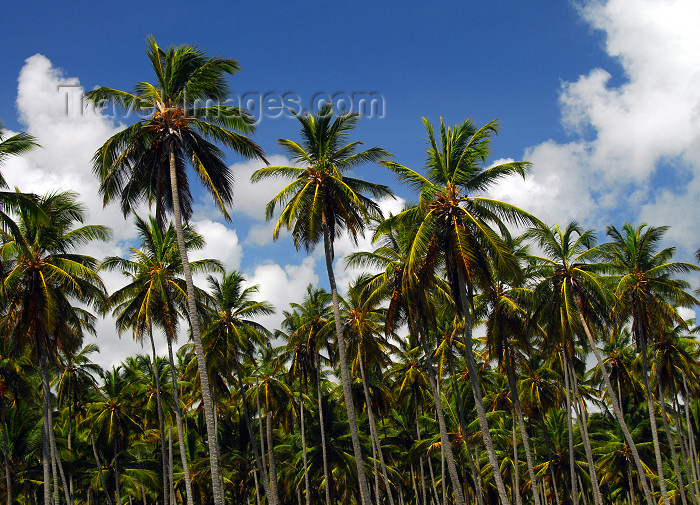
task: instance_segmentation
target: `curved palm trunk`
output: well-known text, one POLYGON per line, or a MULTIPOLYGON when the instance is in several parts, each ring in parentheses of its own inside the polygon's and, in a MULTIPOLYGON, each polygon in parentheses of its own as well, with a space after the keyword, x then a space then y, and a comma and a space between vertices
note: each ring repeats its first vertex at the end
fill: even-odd
POLYGON ((510 361, 510 356, 508 356, 505 365, 512 397, 514 401, 516 419, 518 424, 525 453, 529 476, 535 505, 540 505, 540 499, 537 487, 537 482, 534 470, 534 466, 530 447, 529 438, 525 424, 516 384, 515 375, 513 368, 510 361))
MULTIPOLYGON (((388 476, 382 449, 380 444, 375 420, 370 401, 370 397, 366 378, 366 374, 362 357, 362 352, 359 352, 359 365, 364 394, 368 413, 371 435, 376 447, 383 475, 384 482, 388 499, 390 505, 394 505, 394 502, 388 476)), ((424 502, 425 500, 425 489, 423 488, 424 502)), ((379 495, 378 485, 376 494, 379 495)), ((421 469, 421 474, 423 474, 422 467, 421 469)), ((377 497, 377 501, 379 504, 379 500, 377 497)))
MULTIPOLYGON (((674 468, 678 484, 678 491, 681 497, 682 505, 687 505, 686 493, 683 479, 673 438, 669 426, 666 409, 663 389, 661 380, 658 380, 659 404, 660 402, 662 413, 662 419, 665 431, 671 451, 674 468)), ((657 372, 658 370, 658 360, 657 362, 657 372)))
POLYGON ((330 474, 328 465, 327 454, 327 445, 323 413, 320 374, 320 356, 316 355, 316 371, 317 393, 317 398, 319 418, 321 436, 324 479, 324 488, 326 501, 326 505, 332 505, 331 488, 329 477, 330 474))
POLYGON ((345 405, 348 417, 354 456, 356 464, 361 501, 363 505, 371 505, 372 503, 363 463, 363 459, 351 389, 351 382, 340 315, 338 295, 332 263, 334 254, 329 230, 325 222, 325 216, 323 216, 324 247, 327 271, 331 290, 334 316, 340 366, 341 370, 341 380, 345 405))
POLYGON ((108 491, 107 484, 105 477, 102 471, 102 467, 96 448, 94 437, 91 433, 90 435, 90 439, 93 452, 97 468, 100 481, 101 484, 106 497, 107 505, 113 505, 112 499, 108 491))
POLYGON ((169 501, 171 505, 176 505, 176 500, 174 484, 174 466, 173 453, 172 430, 172 424, 168 428, 168 463, 170 471, 169 472, 169 477, 168 481, 169 485, 169 493, 170 501, 169 501))
POLYGON ((43 394, 42 403, 42 456, 43 478, 43 485, 44 505, 51 505, 52 502, 50 484, 51 486, 50 467, 51 462, 50 457, 50 452, 48 432, 49 425, 48 414, 48 404, 50 396, 50 390, 48 380, 48 374, 45 356, 40 345, 38 349, 40 356, 39 358, 41 366, 41 377, 43 394))
POLYGON ((522 496, 520 490, 519 460, 517 440, 517 424, 514 422, 512 426, 513 454, 514 476, 514 483, 513 488, 514 500, 517 505, 522 505, 522 496))
POLYGON ((563 372, 565 380, 566 400, 568 438, 571 487, 572 501, 574 505, 578 505, 579 501, 578 494, 578 489, 576 475, 576 469, 574 447, 574 443, 573 426, 571 408, 571 392, 568 366, 567 352, 565 348, 562 348, 563 366, 563 372))
POLYGON ((689 481, 689 489, 693 501, 696 505, 700 503, 700 491, 698 488, 698 481, 691 453, 690 442, 683 432, 683 422, 681 418, 681 410, 673 380, 671 382, 672 396, 678 436, 681 444, 681 452, 686 472, 686 476, 689 481))
MULTIPOLYGON (((425 339, 420 337, 420 341, 427 360, 426 366, 428 370, 428 375, 437 415, 440 432, 441 441, 441 445, 443 449, 443 456, 448 468, 452 484, 456 505, 465 505, 465 501, 462 487, 460 481, 450 441, 442 405, 442 401, 432 360, 431 354, 425 343, 425 339)), ((443 469, 443 487, 445 474, 443 469)))
POLYGON ((189 318, 197 361, 207 433, 207 440, 209 452, 213 497, 215 505, 224 505, 219 464, 218 436, 214 428, 215 422, 209 380, 206 368, 206 358, 201 338, 199 320, 196 308, 195 293, 187 251, 185 245, 180 207, 179 191, 177 181, 175 155, 172 145, 169 150, 170 178, 173 206, 173 211, 178 247, 182 261, 187 289, 189 318))
POLYGON ((698 462, 699 460, 689 410, 689 402, 690 398, 685 373, 682 372, 683 383, 685 398, 685 402, 684 409, 686 420, 688 435, 691 463, 693 468, 694 482, 693 482, 696 494, 700 500, 700 491, 698 488, 698 483, 700 476, 700 469, 698 469, 698 462))
POLYGON ((632 453, 640 482, 641 482, 647 505, 654 505, 645 472, 638 451, 625 420, 619 401, 620 399, 616 397, 609 375, 605 366, 601 355, 596 345, 587 323, 585 319, 579 302, 578 307, 578 313, 590 346, 594 354, 602 374, 607 392, 612 404, 614 413, 621 428, 626 442, 632 453))
POLYGON ((154 377, 156 385, 156 396, 161 447, 162 471, 163 499, 164 504, 168 502, 168 467, 167 460, 165 456, 165 442, 164 420, 162 407, 160 379, 158 375, 157 364, 157 355, 153 338, 152 329, 149 328, 149 337, 152 349, 153 363, 154 377))
POLYGON ((117 438, 115 433, 113 436, 114 464, 114 471, 115 489, 116 501, 117 505, 121 505, 121 494, 119 480, 118 455, 117 438))
POLYGON ((483 439, 500 499, 502 505, 507 505, 509 502, 504 482, 500 472, 500 468, 495 451, 492 439, 490 434, 490 430, 483 403, 482 395, 473 354, 472 329, 472 323, 469 305, 467 298, 465 279, 462 270, 458 267, 458 288, 461 302, 463 309, 465 350, 467 366, 470 381, 475 401, 475 405, 477 412, 483 439))
POLYGON ((177 377, 175 371, 175 366, 172 348, 172 344, 171 339, 166 337, 167 342, 173 393, 174 404, 178 437, 178 443, 181 461, 182 464, 186 490, 187 505, 193 505, 193 499, 191 479, 185 446, 185 440, 184 429, 182 419, 182 413, 180 405, 177 377))

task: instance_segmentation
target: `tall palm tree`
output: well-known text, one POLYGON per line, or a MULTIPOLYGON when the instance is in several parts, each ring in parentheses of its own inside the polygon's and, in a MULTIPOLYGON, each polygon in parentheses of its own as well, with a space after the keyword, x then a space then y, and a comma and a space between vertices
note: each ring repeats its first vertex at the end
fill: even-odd
MULTIPOLYGON (((186 283, 182 278, 183 270, 181 257, 179 253, 175 228, 170 222, 165 229, 151 215, 147 222, 136 215, 135 222, 140 240, 140 248, 131 248, 132 258, 108 257, 101 264, 101 269, 121 271, 129 280, 128 284, 111 294, 110 300, 119 334, 131 330, 135 339, 140 342, 147 336, 150 340, 154 364, 157 360, 153 331, 155 327, 164 332, 168 345, 170 365, 181 461, 183 466, 188 505, 192 504, 193 500, 189 467, 185 451, 185 440, 171 344, 177 340, 180 316, 186 311, 187 290, 186 283)), ((189 226, 183 226, 183 232, 186 249, 191 251, 203 248, 205 239, 189 226)), ((157 384, 157 400, 161 433, 164 497, 168 494, 166 484, 167 472, 160 392, 161 385, 157 384)), ((193 272, 206 272, 219 271, 223 268, 218 260, 205 259, 189 263, 193 272)), ((205 298, 205 293, 195 287, 196 296, 200 299, 205 298)))
POLYGON ((36 206, 20 207, 18 217, 19 235, 12 236, 3 232, 4 243, 0 252, 4 263, 12 265, 2 283, 7 297, 7 311, 14 318, 13 337, 18 345, 33 347, 40 363, 43 394, 43 417, 45 432, 43 443, 44 487, 44 503, 50 505, 49 473, 50 453, 55 454, 48 366, 55 358, 57 347, 73 348, 78 347, 85 331, 94 333, 94 316, 85 309, 77 307, 77 303, 103 310, 106 305, 106 294, 104 286, 96 271, 97 263, 94 258, 74 252, 81 245, 96 240, 107 240, 110 231, 105 227, 97 225, 75 226, 82 223, 85 211, 72 192, 48 194, 37 199, 36 206))
MULTIPOLYGON (((600 275, 606 266, 598 262, 602 250, 595 248, 596 238, 592 230, 585 230, 576 222, 570 222, 563 231, 557 224, 553 227, 541 226, 533 228, 526 233, 526 237, 533 239, 544 252, 543 256, 534 257, 537 267, 535 280, 534 305, 535 318, 540 322, 549 340, 562 348, 565 383, 576 376, 570 372, 574 358, 575 338, 584 333, 595 356, 617 419, 620 424, 627 443, 631 450, 648 505, 651 505, 651 496, 644 469, 635 444, 626 423, 616 395, 590 329, 592 325, 603 327, 608 310, 605 289, 600 275)), ((594 496, 597 502, 602 499, 594 482, 594 496)), ((591 450, 586 445, 587 457, 591 459, 591 450)), ((591 465, 591 476, 595 475, 595 467, 591 465)), ((567 387, 567 403, 571 391, 567 387)), ((576 488, 576 482, 572 480, 572 489, 576 488)), ((573 454, 571 450, 570 461, 573 462, 573 454)), ((577 383, 571 389, 578 389, 577 383)))
MULTIPOLYGON (((489 155, 491 137, 498 132, 498 123, 493 121, 478 129, 470 119, 452 128, 446 127, 441 118, 439 146, 431 124, 424 118, 427 135, 426 177, 398 163, 384 162, 399 178, 420 193, 419 205, 414 209, 409 209, 394 217, 394 221, 413 220, 416 213, 424 214, 409 252, 408 270, 416 273, 437 254, 442 254, 448 282, 458 315, 464 319, 464 333, 466 361, 484 443, 502 504, 509 503, 490 433, 472 351, 472 319, 470 310, 471 298, 476 288, 489 284, 491 261, 501 271, 517 275, 518 265, 506 242, 493 227, 506 234, 504 220, 515 222, 538 222, 532 216, 507 203, 477 195, 497 183, 501 178, 514 174, 525 176, 530 163, 521 161, 489 166, 485 164, 489 155)), ((451 479, 457 484, 456 471, 451 464, 451 479)), ((464 500, 459 495, 458 504, 464 500)))
POLYGON ((157 220, 162 223, 166 212, 172 210, 187 289, 189 318, 200 378, 207 430, 212 482, 215 505, 224 505, 218 462, 217 436, 214 432, 214 415, 195 299, 195 291, 182 226, 183 218, 186 222, 192 214, 192 201, 187 174, 187 165, 191 165, 203 185, 214 197, 216 204, 229 220, 225 207, 232 202, 232 172, 223 160, 223 152, 210 141, 221 143, 247 158, 265 159, 261 148, 245 136, 253 131, 253 119, 239 108, 221 104, 229 92, 225 76, 235 74, 240 68, 236 60, 207 56, 201 49, 186 45, 160 48, 153 37, 148 37, 146 52, 156 76, 156 83, 140 82, 131 93, 104 87, 97 88, 86 95, 89 101, 111 103, 142 115, 142 119, 111 137, 94 155, 94 171, 101 181, 100 192, 106 204, 118 198, 125 216, 140 201, 155 202, 157 220))
POLYGON ((605 245, 604 252, 614 274, 615 295, 619 303, 618 311, 624 318, 631 317, 633 333, 638 353, 642 356, 643 378, 647 395, 647 403, 656 459, 659 484, 664 505, 670 504, 665 481, 661 451, 659 441, 653 395, 649 380, 648 350, 653 338, 669 326, 681 325, 686 328, 686 323, 677 311, 677 307, 692 307, 700 304, 698 300, 688 293, 689 283, 673 276, 700 270, 697 266, 689 263, 671 261, 675 252, 675 247, 659 248, 668 227, 647 227, 646 223, 635 228, 626 222, 620 231, 614 226, 607 226, 607 234, 613 240, 605 245))
POLYGON ((259 286, 244 287, 245 277, 236 271, 224 272, 220 280, 212 276, 207 276, 211 293, 211 307, 207 318, 208 326, 204 338, 208 348, 213 350, 212 354, 220 355, 219 363, 228 363, 226 373, 235 378, 240 390, 246 426, 251 440, 251 446, 258 471, 261 476, 266 495, 273 505, 281 503, 275 481, 269 487, 260 455, 254 442, 255 436, 245 395, 246 389, 243 372, 243 361, 245 356, 253 356, 256 345, 265 346, 270 337, 270 332, 254 319, 258 317, 273 314, 275 310, 269 302, 253 300, 259 286))
POLYGON ((309 251, 323 240, 328 275, 332 297, 343 393, 349 421, 362 503, 367 505, 371 503, 368 484, 364 470, 362 454, 351 390, 351 382, 341 321, 338 295, 333 267, 335 239, 346 231, 356 243, 358 235, 362 235, 368 221, 381 215, 378 204, 363 193, 376 198, 394 196, 388 187, 346 176, 348 171, 362 164, 377 162, 391 156, 385 150, 375 147, 356 152, 362 142, 356 141, 347 143, 349 133, 358 123, 359 115, 351 113, 334 116, 331 104, 325 104, 316 115, 296 116, 301 124, 301 143, 285 139, 277 141, 299 166, 266 167, 255 172, 250 180, 254 182, 276 177, 294 179, 291 183, 278 193, 267 205, 266 218, 271 219, 277 206, 284 206, 274 230, 275 240, 283 227, 291 231, 295 246, 309 251))

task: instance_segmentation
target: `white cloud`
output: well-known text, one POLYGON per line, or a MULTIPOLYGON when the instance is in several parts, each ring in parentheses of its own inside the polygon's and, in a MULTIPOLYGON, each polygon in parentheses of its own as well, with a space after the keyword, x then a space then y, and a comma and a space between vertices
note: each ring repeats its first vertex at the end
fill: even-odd
POLYGON ((212 258, 220 260, 228 271, 237 269, 240 267, 243 251, 238 239, 236 231, 227 227, 222 223, 209 220, 192 221, 193 228, 206 239, 205 247, 201 250, 192 252, 190 260, 196 260, 208 258, 212 258))
POLYGON ((256 267, 252 275, 247 275, 248 285, 259 285, 259 291, 255 299, 265 300, 273 304, 276 310, 276 314, 260 318, 259 322, 271 330, 279 328, 283 317, 281 311, 289 309, 289 303, 301 301, 308 285, 318 283, 319 278, 315 271, 315 257, 305 257, 299 265, 288 264, 283 267, 275 263, 264 264, 256 267))
MULTIPOLYGON (((251 175, 258 169, 265 167, 264 163, 258 160, 251 160, 231 165, 236 182, 234 203, 232 208, 233 212, 240 212, 255 220, 265 220, 265 208, 268 202, 282 189, 291 182, 287 179, 272 178, 253 184, 250 180, 251 175)), ((268 158, 270 166, 290 166, 290 161, 283 155, 273 155, 268 158)))
POLYGON ((697 85, 700 75, 700 34, 694 27, 700 16, 700 4, 695 0, 612 0, 588 2, 580 11, 584 19, 604 34, 606 52, 618 60, 624 72, 625 81, 618 86, 610 85, 611 75, 607 69, 595 68, 575 81, 563 83, 560 94, 562 122, 574 137, 568 144, 550 140, 528 149, 524 158, 533 162, 533 174, 525 183, 515 178, 504 182, 494 193, 523 207, 549 222, 564 222, 576 218, 591 226, 600 226, 612 220, 616 212, 623 211, 640 219, 653 219, 679 228, 668 237, 674 239, 693 228, 694 209, 698 208, 698 191, 700 171, 700 89, 697 85), (652 182, 671 176, 692 179, 688 188, 673 187, 658 191, 652 182))

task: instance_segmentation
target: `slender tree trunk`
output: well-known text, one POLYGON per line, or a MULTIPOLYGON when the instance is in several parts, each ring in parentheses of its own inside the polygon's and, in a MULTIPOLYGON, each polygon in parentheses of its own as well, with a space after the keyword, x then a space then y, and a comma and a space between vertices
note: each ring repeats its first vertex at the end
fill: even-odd
POLYGON ((278 480, 276 468, 276 460, 274 452, 274 445, 272 425, 272 418, 269 400, 268 387, 265 391, 266 418, 267 440, 270 475, 269 474, 270 482, 270 487, 273 499, 274 499, 273 505, 280 505, 278 486, 278 480))
POLYGON ((329 475, 330 474, 329 470, 327 454, 327 446, 325 429, 323 412, 321 386, 320 355, 317 354, 316 359, 316 372, 317 394, 318 411, 320 427, 322 447, 322 454, 324 478, 324 488, 326 501, 326 505, 332 505, 331 490, 329 475))
POLYGON ((442 499, 443 505, 447 505, 447 497, 446 486, 445 471, 446 461, 444 445, 441 442, 441 483, 442 499))
POLYGON ((474 483, 477 505, 483 505, 483 492, 480 473, 476 469, 469 445, 463 405, 462 396, 458 386, 456 373, 454 365, 454 357, 451 348, 448 356, 450 372, 457 402, 460 426, 465 443, 468 461, 474 483))
POLYGON ((585 320, 579 300, 578 307, 578 313, 590 346, 595 356, 598 366, 601 371, 607 392, 612 404, 613 410, 624 436, 626 442, 631 451, 640 482, 642 486, 647 505, 654 505, 646 476, 646 473, 640 457, 638 451, 625 420, 624 415, 619 402, 622 398, 617 398, 611 383, 610 378, 601 355, 596 345, 587 323, 585 320))
POLYGON ((157 409, 161 447, 162 473, 163 497, 163 503, 168 504, 168 468, 167 459, 165 456, 165 436, 164 419, 162 407, 160 380, 157 367, 157 355, 153 337, 152 328, 149 328, 149 337, 152 349, 154 377, 156 386, 156 393, 157 409))
MULTIPOLYGON (((260 501, 259 484, 257 474, 258 476, 259 470, 255 470, 253 473, 254 478, 255 488, 256 505, 260 505, 260 501)), ((254 440, 251 436, 251 439, 254 446, 254 440)), ((262 477, 263 480, 266 477, 262 477)))
POLYGON ((502 505, 507 505, 509 501, 501 473, 490 432, 489 426, 483 403, 482 395, 473 354, 472 329, 472 323, 470 309, 470 305, 467 299, 466 286, 466 282, 461 268, 457 268, 458 276, 458 291, 463 309, 464 325, 465 354, 469 378, 472 388, 482 436, 500 499, 502 505))
POLYGON ((42 422, 43 426, 42 433, 42 449, 43 483, 44 505, 52 505, 50 468, 51 463, 50 450, 50 445, 48 433, 49 427, 49 420, 48 416, 49 412, 50 392, 47 367, 45 355, 40 345, 38 350, 40 354, 41 376, 43 393, 42 404, 42 411, 43 417, 42 422))
MULTIPOLYGON (((262 467, 261 478, 266 480, 265 488, 266 496, 269 496, 268 501, 272 502, 274 499, 271 494, 267 494, 269 490, 269 475, 267 465, 265 458, 266 453, 265 446, 265 438, 263 432, 263 416, 260 401, 259 384, 257 376, 256 379, 256 405, 258 416, 258 422, 262 467)), ((242 389, 244 386, 242 371, 240 369, 240 364, 236 363, 238 368, 239 384, 242 389)))
POLYGON ((571 484, 572 502, 576 505, 579 503, 577 482, 576 475, 576 469, 574 447, 573 422, 572 423, 571 402, 570 375, 568 369, 567 350, 562 346, 563 368, 563 372, 565 380, 566 399, 567 419, 569 454, 570 476, 571 484))
MULTIPOLYGON (((513 422, 512 430, 513 446, 513 454, 514 476, 514 485, 513 492, 515 496, 515 501, 516 505, 522 505, 522 497, 520 491, 519 461, 517 438, 517 426, 516 422, 513 422)), ((532 494, 536 496, 536 492, 532 494)))
MULTIPOLYGON (((426 498, 426 491, 424 469, 423 457, 422 454, 419 458, 420 474, 421 478, 421 482, 422 500, 424 505, 427 505, 428 502, 426 498)), ((418 421, 418 417, 416 414, 416 424, 417 440, 420 444, 421 440, 421 435, 420 426, 418 421)), ((414 404, 417 405, 417 401, 415 399, 415 394, 414 396, 414 404)))
POLYGON ((519 426, 522 441, 525 453, 529 476, 535 505, 540 505, 539 496, 537 490, 536 479, 528 435, 524 420, 515 378, 515 374, 510 359, 510 355, 507 355, 506 372, 508 377, 509 385, 514 402, 516 420, 519 426))
MULTIPOLYGON (((73 416, 72 405, 70 401, 68 404, 69 415, 68 418, 68 429, 67 446, 68 450, 72 455, 72 436, 73 416)), ((73 475, 71 470, 68 477, 69 487, 70 505, 74 505, 74 488, 73 475)))
MULTIPOLYGON (((51 470, 52 475, 53 489, 53 500, 55 505, 60 505, 60 496, 58 482, 58 474, 56 464, 56 456, 54 447, 49 436, 50 444, 51 470)), ((50 426, 52 426, 52 422, 50 422, 50 426)))
MULTIPOLYGON (((378 436, 378 433, 369 393, 364 365, 361 350, 358 352, 359 360, 359 365, 369 420, 370 430, 373 441, 377 448, 377 452, 383 475, 384 482, 388 499, 390 505, 394 505, 392 493, 384 458, 383 453, 378 436)), ((377 496, 377 503, 379 503, 379 499, 377 496)), ((422 468, 420 473, 423 473, 422 468)))
POLYGON ((689 411, 689 406, 690 398, 685 373, 682 372, 685 400, 684 410, 686 419, 690 451, 690 456, 694 474, 694 486, 695 492, 700 502, 700 491, 698 488, 698 481, 700 478, 700 466, 694 434, 689 411))
POLYGON ((172 348, 172 343, 171 339, 166 337, 168 348, 169 359, 171 376, 173 393, 174 406, 176 421, 178 436, 178 442, 181 462, 182 464, 186 490, 187 505, 193 505, 193 499, 191 479, 185 446, 186 442, 182 417, 182 413, 179 396, 177 376, 175 372, 175 365, 172 348))
POLYGON ((9 438, 6 421, 5 404, 4 398, 0 396, 0 413, 2 425, 3 445, 3 450, 5 470, 6 490, 7 498, 6 505, 12 505, 13 501, 12 496, 12 485, 9 455, 9 447, 8 442, 9 438))
POLYGON ((114 474, 115 488, 116 504, 121 505, 121 494, 119 480, 118 455, 117 441, 116 434, 114 434, 113 437, 114 462, 114 474))
MULTIPOLYGON (((659 397, 659 402, 661 406, 662 416, 662 420, 671 451, 672 459, 677 480, 678 486, 678 491, 681 497, 682 504, 687 505, 687 501, 685 488, 676 450, 675 445, 669 425, 667 417, 664 395, 662 384, 657 372, 657 377, 659 397)), ((656 364, 658 372, 658 360, 656 364)))
POLYGON ((311 501, 310 493, 311 491, 309 478, 307 456, 305 428, 304 403, 303 396, 302 375, 300 371, 299 378, 299 398, 300 420, 300 426, 302 445, 302 450, 304 470, 305 494, 305 499, 306 505, 310 505, 310 499, 311 501))
POLYGON ((102 471, 102 466, 95 445, 94 436, 90 433, 90 438, 92 449, 96 464, 101 485, 105 494, 107 505, 113 505, 113 502, 107 487, 107 483, 104 475, 102 471))
POLYGON ((687 438, 684 434, 683 422, 681 416, 681 412, 680 405, 678 401, 678 396, 672 380, 671 385, 674 411, 682 455, 687 478, 689 481, 689 491, 695 505, 700 505, 700 491, 697 486, 697 477, 691 454, 690 444, 687 438))
MULTIPOLYGON (((257 469, 261 476, 262 483, 265 494, 268 498, 268 502, 272 503, 279 502, 279 496, 273 496, 269 486, 269 478, 267 475, 267 470, 264 463, 264 446, 261 447, 263 454, 258 454, 251 418, 246 399, 246 392, 247 388, 243 379, 243 375, 240 364, 237 360, 234 361, 238 383, 241 393, 243 410, 245 423, 251 440, 251 445, 257 469)), ((258 400, 258 411, 260 416, 259 395, 259 388, 256 388, 256 400, 258 400)), ((256 485, 256 497, 259 503, 259 498, 257 477, 255 477, 256 485)), ((260 422, 260 433, 261 441, 263 440, 262 433, 262 419, 260 422)))
POLYGON ((646 341, 642 350, 643 375, 645 386, 647 393, 647 401, 653 442, 657 466, 657 471, 659 478, 659 485, 664 505, 670 505, 669 499, 666 486, 660 444, 658 434, 653 397, 649 379, 649 374, 646 341))
POLYGON ((169 485, 169 493, 170 499, 169 501, 171 505, 176 505, 176 500, 174 482, 174 466, 173 453, 172 430, 172 426, 168 426, 168 455, 169 477, 168 481, 169 485))
MULTIPOLYGON (((59 476, 60 476, 64 492, 64 495, 67 505, 71 504, 70 503, 70 494, 67 482, 56 444, 55 437, 54 433, 52 428, 49 433, 53 456, 55 461, 55 465, 58 471, 59 476)), ((52 414, 53 413, 49 412, 49 419, 52 426, 52 414)), ((58 492, 56 489, 56 493, 58 496, 58 492)))
POLYGON ((439 499, 439 495, 437 489, 436 481, 435 477, 432 463, 430 455, 428 455, 427 460, 431 482, 432 490, 432 494, 434 498, 432 501, 437 504, 439 499))
MULTIPOLYGON (((427 360, 426 366, 428 370, 429 381, 434 399, 440 432, 442 446, 444 451, 444 455, 452 484, 456 505, 465 505, 465 501, 462 486, 459 479, 459 474, 456 465, 447 428, 440 392, 438 388, 436 374, 434 369, 431 355, 424 342, 423 345, 427 360)), ((445 476, 443 472, 443 480, 445 476)))
POLYGON ((214 429, 215 424, 210 385, 206 367, 206 359, 201 337, 199 319, 197 311, 194 287, 187 251, 185 245, 180 207, 179 189, 177 179, 174 146, 170 145, 169 150, 170 178, 173 203, 173 210, 178 246, 184 270, 188 299, 188 309, 193 342, 197 359, 197 364, 202 392, 202 405, 204 409, 211 473, 213 497, 215 505, 224 505, 219 465, 218 435, 214 429))
MULTIPOLYGON (((577 421, 581 433, 589 469, 593 497, 595 505, 603 505, 593 457, 587 425, 587 419, 585 410, 585 406, 578 390, 578 385, 572 364, 569 368, 571 375, 570 379, 574 393, 574 407, 577 414, 577 421)), ((582 495, 585 489, 581 485, 582 495)))
POLYGON ((341 381, 350 430, 354 456, 357 470, 361 502, 365 505, 372 505, 363 459, 351 389, 351 381, 346 352, 346 347, 342 327, 336 283, 332 265, 334 254, 332 242, 325 215, 322 224, 324 236, 324 246, 327 271, 331 290, 336 334, 338 345, 338 352, 341 371, 341 381))

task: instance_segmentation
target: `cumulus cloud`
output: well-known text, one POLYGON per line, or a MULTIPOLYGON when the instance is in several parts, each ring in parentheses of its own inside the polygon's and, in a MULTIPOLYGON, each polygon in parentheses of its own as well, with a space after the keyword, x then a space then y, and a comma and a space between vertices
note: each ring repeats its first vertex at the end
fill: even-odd
POLYGON ((613 220, 618 213, 673 225, 669 238, 676 241, 685 235, 693 228, 694 213, 690 211, 698 206, 700 162, 700 89, 697 85, 700 74, 700 34, 692 27, 700 15, 700 3, 694 0, 611 0, 590 2, 580 9, 583 18, 603 34, 607 53, 618 61, 624 72, 622 85, 612 86, 610 69, 595 68, 575 81, 562 83, 560 94, 562 122, 572 137, 571 142, 561 143, 550 140, 529 148, 523 157, 534 163, 532 176, 525 182, 514 178, 498 187, 494 193, 529 210, 549 222, 563 222, 576 218, 591 226, 599 226, 613 220), (668 187, 656 188, 660 180, 668 187))
POLYGON ((205 238, 206 243, 204 249, 191 252, 191 260, 196 260, 208 258, 212 258, 217 259, 223 263, 225 268, 230 271, 240 267, 243 251, 238 239, 236 231, 227 227, 222 223, 209 220, 192 221, 193 228, 205 238))
MULTIPOLYGON (((265 167, 264 163, 258 160, 239 162, 231 165, 236 179, 235 198, 232 210, 243 214, 255 220, 265 220, 265 208, 268 202, 282 189, 289 183, 289 179, 282 179, 272 178, 253 184, 250 180, 251 175, 258 169, 265 167)), ((268 158, 270 166, 288 166, 292 163, 283 155, 273 155, 268 158)))

